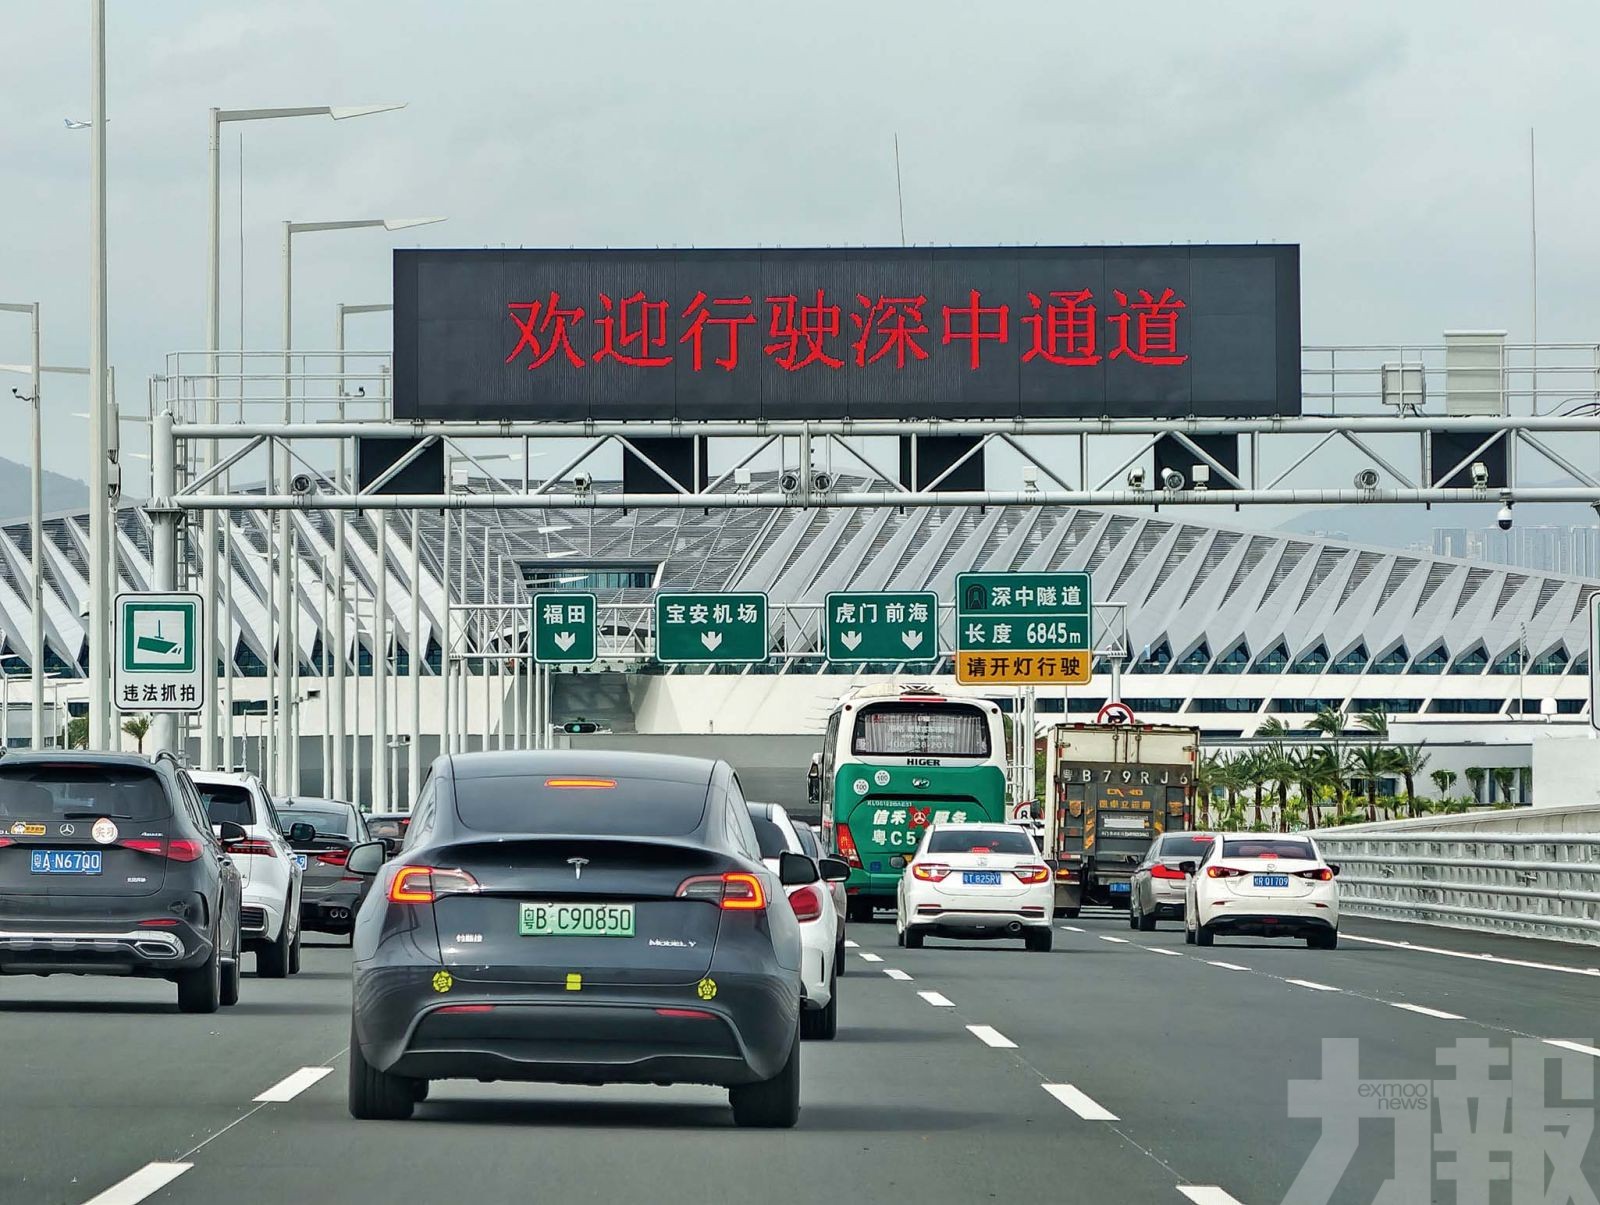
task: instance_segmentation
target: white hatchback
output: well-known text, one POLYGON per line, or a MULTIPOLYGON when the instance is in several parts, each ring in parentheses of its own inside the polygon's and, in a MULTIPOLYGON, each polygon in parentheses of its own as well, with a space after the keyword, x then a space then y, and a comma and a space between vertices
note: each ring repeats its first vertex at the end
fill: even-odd
POLYGON ((246 831, 246 839, 227 845, 227 852, 239 868, 242 881, 241 932, 245 949, 255 952, 257 976, 280 979, 298 972, 301 958, 301 891, 303 864, 280 829, 277 816, 260 781, 249 773, 190 771, 190 776, 205 805, 210 823, 214 826, 226 821, 240 824, 246 831))
POLYGON ((1185 941, 1209 947, 1219 935, 1303 938, 1311 948, 1332 949, 1337 946, 1339 905, 1336 877, 1340 868, 1325 861, 1311 837, 1264 834, 1220 834, 1202 859, 1180 863, 1186 876, 1185 941))
POLYGON ((1046 952, 1052 949, 1054 890, 1051 874, 1027 828, 1016 824, 936 823, 928 827, 898 886, 896 919, 897 939, 902 946, 920 949, 927 935, 964 938, 1021 938, 1029 951, 1046 952))

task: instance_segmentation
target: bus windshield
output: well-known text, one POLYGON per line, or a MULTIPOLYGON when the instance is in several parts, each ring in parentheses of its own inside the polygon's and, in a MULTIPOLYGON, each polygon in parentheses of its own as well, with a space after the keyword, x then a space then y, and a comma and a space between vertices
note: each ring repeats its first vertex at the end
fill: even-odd
POLYGON ((974 707, 916 703, 885 703, 866 706, 856 718, 852 742, 852 752, 859 756, 934 756, 987 757, 990 751, 988 726, 982 711, 974 707))

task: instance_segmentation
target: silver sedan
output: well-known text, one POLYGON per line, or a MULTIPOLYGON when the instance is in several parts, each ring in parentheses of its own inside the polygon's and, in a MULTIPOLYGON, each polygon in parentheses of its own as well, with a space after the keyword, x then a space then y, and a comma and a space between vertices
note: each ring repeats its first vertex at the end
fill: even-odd
POLYGON ((1178 866, 1185 861, 1198 861, 1208 852, 1215 838, 1213 833, 1169 832, 1156 839, 1132 874, 1130 889, 1129 928, 1145 931, 1155 930, 1158 919, 1183 920, 1185 912, 1185 878, 1178 866))

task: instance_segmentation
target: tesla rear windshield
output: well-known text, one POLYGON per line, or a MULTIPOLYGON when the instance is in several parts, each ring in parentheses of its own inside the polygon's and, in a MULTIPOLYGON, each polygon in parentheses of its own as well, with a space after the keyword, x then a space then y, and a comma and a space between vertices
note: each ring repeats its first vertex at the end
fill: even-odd
POLYGON ((109 819, 151 822, 169 819, 172 811, 162 779, 153 771, 124 766, 61 765, 33 764, 0 766, 0 817, 31 819, 109 819))
POLYGON ((1169 835, 1162 839, 1157 855, 1162 858, 1189 858, 1202 857, 1209 852, 1214 841, 1211 836, 1177 835, 1169 835))
POLYGON ((455 783, 456 811, 463 825, 475 830, 511 834, 578 834, 604 836, 671 837, 694 833, 703 821, 709 784, 620 777, 540 774, 459 779, 455 783))
POLYGON ((206 807, 208 821, 213 825, 229 822, 249 826, 256 823, 252 795, 246 787, 237 785, 196 782, 195 787, 206 807))
POLYGON ((1315 856, 1309 844, 1303 841, 1255 838, 1247 839, 1224 840, 1222 852, 1222 857, 1262 857, 1307 860, 1314 860, 1315 856))
POLYGON ((954 830, 936 831, 930 836, 927 853, 955 853, 982 852, 1025 855, 1036 853, 1028 835, 1016 830, 998 829, 989 830, 960 829, 954 830))

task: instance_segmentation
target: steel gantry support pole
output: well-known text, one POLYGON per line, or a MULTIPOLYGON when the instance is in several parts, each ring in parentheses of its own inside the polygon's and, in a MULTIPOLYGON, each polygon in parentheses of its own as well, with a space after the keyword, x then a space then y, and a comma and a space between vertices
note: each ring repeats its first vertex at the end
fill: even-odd
POLYGON ((372 810, 389 811, 388 770, 388 706, 387 691, 388 669, 388 618, 387 547, 388 524, 386 512, 377 512, 372 520, 377 551, 374 594, 373 681, 374 694, 371 779, 372 810))
MULTIPOLYGON (((219 422, 218 390, 220 331, 220 108, 209 110, 209 172, 207 308, 206 415, 209 423, 219 422)), ((219 662, 218 611, 218 590, 217 516, 208 512, 202 519, 201 575, 204 601, 201 619, 201 655, 208 684, 219 662)), ((209 705, 201 713, 199 763, 202 770, 213 769, 219 730, 217 706, 209 705)), ((217 460, 217 440, 201 440, 201 474, 210 470, 217 460)), ((231 748, 222 764, 231 758, 231 748)), ((222 621, 231 624, 231 615, 222 621)))
POLYGON ((421 556, 420 527, 421 511, 412 511, 411 518, 410 565, 411 593, 409 623, 409 647, 410 705, 408 775, 402 810, 409 811, 410 801, 415 799, 421 780, 421 726, 422 664, 426 654, 426 642, 421 639, 421 556))
MULTIPOLYGON (((106 280, 107 240, 105 0, 91 0, 91 77, 90 354, 90 496, 89 635, 89 748, 111 748, 110 592, 107 579, 110 568, 108 429, 108 332, 106 280)), ((35 667, 36 674, 43 674, 43 664, 35 667)))
MULTIPOLYGON (((158 593, 176 590, 178 525, 183 513, 170 505, 177 490, 174 431, 171 411, 163 411, 155 416, 155 435, 152 465, 151 501, 148 509, 152 528, 152 586, 158 593)), ((170 711, 155 714, 152 724, 156 750, 178 751, 178 716, 170 711)), ((207 706, 214 702, 207 697, 207 706)))

